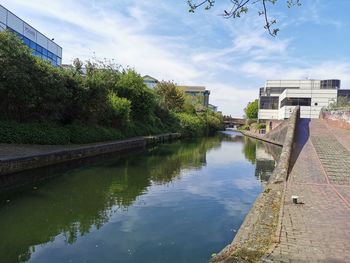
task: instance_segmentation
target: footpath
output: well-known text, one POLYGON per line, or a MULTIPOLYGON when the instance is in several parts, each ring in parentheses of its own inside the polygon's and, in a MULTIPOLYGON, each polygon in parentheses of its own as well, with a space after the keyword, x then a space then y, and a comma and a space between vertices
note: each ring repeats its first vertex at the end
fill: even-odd
POLYGON ((281 221, 280 241, 271 253, 263 258, 263 262, 350 262, 350 131, 329 126, 320 120, 314 120, 300 119, 297 128, 294 152, 292 156, 290 172, 286 188, 281 221), (299 195, 298 204, 293 204, 292 195, 299 195))

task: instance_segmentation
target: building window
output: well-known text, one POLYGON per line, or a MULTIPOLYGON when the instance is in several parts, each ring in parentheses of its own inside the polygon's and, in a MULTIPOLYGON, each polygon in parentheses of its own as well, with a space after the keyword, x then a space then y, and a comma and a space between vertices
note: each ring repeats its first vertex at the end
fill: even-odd
POLYGON ((322 80, 320 84, 320 88, 323 89, 339 89, 340 87, 340 80, 322 80))
POLYGON ((311 98, 284 98, 281 102, 281 107, 288 106, 311 106, 311 98))
POLYGON ((259 108, 262 109, 278 109, 278 97, 276 96, 261 96, 259 101, 260 103, 259 108))

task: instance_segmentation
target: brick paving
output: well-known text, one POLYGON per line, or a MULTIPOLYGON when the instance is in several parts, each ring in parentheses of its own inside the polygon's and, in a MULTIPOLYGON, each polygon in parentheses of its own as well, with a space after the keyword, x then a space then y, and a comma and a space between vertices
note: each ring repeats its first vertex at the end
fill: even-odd
POLYGON ((319 120, 310 121, 301 119, 296 136, 296 156, 293 156, 294 160, 287 185, 282 220, 280 242, 271 253, 262 261, 269 262, 350 262, 350 131, 331 128, 319 120), (291 195, 299 195, 299 201, 304 204, 292 204, 291 195))

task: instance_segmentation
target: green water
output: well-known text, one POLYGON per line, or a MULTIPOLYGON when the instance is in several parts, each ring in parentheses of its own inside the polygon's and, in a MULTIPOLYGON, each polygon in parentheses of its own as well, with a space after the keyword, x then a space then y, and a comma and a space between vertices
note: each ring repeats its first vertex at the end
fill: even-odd
POLYGON ((121 156, 108 156, 84 161, 77 164, 67 164, 24 173, 21 177, 30 178, 49 177, 44 180, 0 194, 0 262, 61 262, 157 262, 161 263, 200 262, 207 262, 212 254, 219 251, 232 240, 255 199, 262 190, 262 180, 266 180, 273 169, 280 150, 274 146, 262 144, 232 131, 215 137, 193 141, 180 141, 121 156))

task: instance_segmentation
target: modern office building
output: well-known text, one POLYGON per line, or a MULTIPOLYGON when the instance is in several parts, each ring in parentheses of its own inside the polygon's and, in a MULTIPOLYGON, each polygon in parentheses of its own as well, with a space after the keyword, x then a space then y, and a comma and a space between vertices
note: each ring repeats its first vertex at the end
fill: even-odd
POLYGON ((203 86, 177 86, 180 88, 184 90, 185 94, 186 94, 192 97, 192 101, 194 102, 196 101, 200 102, 203 106, 208 107, 209 105, 209 99, 210 91, 205 89, 207 88, 203 86))
POLYGON ((24 43, 32 50, 32 54, 50 62, 56 66, 61 66, 62 62, 62 48, 53 41, 53 39, 50 39, 21 19, 1 5, 0 6, 0 31, 9 30, 13 32, 21 38, 24 43))
POLYGON ((295 106, 299 105, 301 110, 300 113, 302 118, 319 118, 320 111, 323 107, 327 107, 331 103, 336 103, 338 95, 342 90, 340 90, 340 80, 314 80, 308 79, 306 80, 267 80, 265 87, 259 89, 259 109, 258 116, 259 120, 281 120, 289 118, 295 106))

